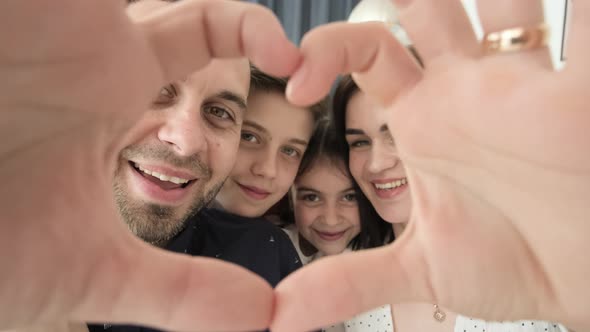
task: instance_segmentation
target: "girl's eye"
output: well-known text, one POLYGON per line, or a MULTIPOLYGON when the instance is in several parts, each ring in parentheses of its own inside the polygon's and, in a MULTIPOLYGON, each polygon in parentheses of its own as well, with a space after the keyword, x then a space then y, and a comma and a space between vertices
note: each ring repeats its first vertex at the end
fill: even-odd
POLYGON ((354 193, 351 193, 344 195, 343 199, 348 202, 355 202, 356 200, 356 194, 354 193))
POLYGON ((291 147, 283 147, 282 150, 282 152, 286 155, 290 157, 294 157, 297 158, 300 156, 300 152, 296 149, 291 147))
POLYGON ((319 201, 319 196, 315 194, 307 194, 302 197, 302 200, 311 202, 315 202, 319 201))
POLYGON ((255 143, 258 143, 258 140, 254 134, 246 132, 242 132, 241 135, 241 139, 244 141, 255 143))

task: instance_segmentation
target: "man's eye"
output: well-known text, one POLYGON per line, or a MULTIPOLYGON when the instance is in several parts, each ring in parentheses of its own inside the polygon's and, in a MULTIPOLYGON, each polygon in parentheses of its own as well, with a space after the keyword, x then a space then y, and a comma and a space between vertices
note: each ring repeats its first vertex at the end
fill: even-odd
POLYGON ((169 103, 175 98, 179 95, 178 94, 176 89, 173 84, 169 84, 161 89, 155 101, 154 102, 155 105, 165 105, 169 103))
POLYGON ((216 106, 211 106, 206 108, 207 113, 216 117, 223 120, 232 119, 231 115, 228 111, 223 108, 216 106))

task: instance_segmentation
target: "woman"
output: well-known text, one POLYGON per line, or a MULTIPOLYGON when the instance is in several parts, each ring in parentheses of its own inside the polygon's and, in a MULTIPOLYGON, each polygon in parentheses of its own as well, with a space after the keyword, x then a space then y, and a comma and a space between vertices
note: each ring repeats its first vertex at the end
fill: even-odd
MULTIPOLYGON (((360 91, 350 76, 346 76, 339 83, 334 96, 334 124, 340 136, 345 137, 349 148, 349 167, 353 177, 381 217, 392 224, 395 237, 400 237, 410 218, 412 203, 410 193, 410 185, 405 175, 403 163, 398 157, 394 137, 386 125, 389 114, 387 109, 378 105, 360 91)), ((547 322, 531 321, 495 323, 472 319, 450 312, 433 304, 405 304, 396 306, 392 311, 396 331, 484 331, 561 331, 566 330, 559 325, 547 322)))

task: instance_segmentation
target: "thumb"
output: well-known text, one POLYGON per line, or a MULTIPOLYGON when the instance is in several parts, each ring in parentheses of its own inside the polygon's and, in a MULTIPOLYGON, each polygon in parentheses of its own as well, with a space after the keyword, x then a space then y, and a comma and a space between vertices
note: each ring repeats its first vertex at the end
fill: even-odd
POLYGON ((403 237, 390 246, 326 258, 314 263, 290 276, 277 287, 275 315, 271 326, 274 331, 305 331, 323 327, 349 319, 355 315, 382 305, 404 302, 424 301, 430 297, 424 272, 426 272, 417 242, 410 240, 411 230, 407 229, 403 237))
POLYGON ((178 331, 202 331, 223 330, 228 331, 259 330, 268 327, 272 308, 273 295, 271 287, 260 277, 237 265, 210 258, 196 258, 167 252, 150 246, 130 237, 125 244, 128 249, 122 249, 105 257, 107 261, 103 263, 101 268, 93 271, 95 276, 88 284, 84 301, 72 315, 74 320, 115 323, 126 323, 146 325, 178 331), (137 244, 129 246, 130 242, 137 244))
POLYGON ((385 24, 372 22, 354 24, 338 22, 325 25, 315 28, 306 34, 301 43, 301 51, 303 55, 303 61, 291 78, 287 90, 287 96, 292 103, 299 105, 307 105, 315 102, 327 94, 338 74, 353 72, 355 81, 364 92, 384 105, 389 105, 396 96, 403 91, 412 87, 422 78, 422 71, 408 51, 392 34, 385 24))
POLYGON ((300 52, 294 44, 289 41, 278 19, 269 9, 259 5, 237 1, 190 0, 165 5, 161 2, 140 2, 128 8, 128 13, 132 19, 141 29, 149 41, 164 71, 166 82, 172 81, 201 68, 214 58, 224 58, 247 57, 262 70, 277 76, 288 76, 294 71, 301 61, 300 52), (150 10, 154 7, 162 7, 157 10, 150 10))

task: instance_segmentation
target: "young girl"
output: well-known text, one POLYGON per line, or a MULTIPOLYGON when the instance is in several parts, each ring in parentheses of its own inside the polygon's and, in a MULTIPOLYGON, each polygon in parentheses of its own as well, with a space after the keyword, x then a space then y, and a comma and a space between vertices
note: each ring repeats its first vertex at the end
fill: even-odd
MULTIPOLYGON (((334 96, 334 121, 336 129, 341 137, 345 137, 349 147, 349 167, 352 175, 376 210, 387 221, 392 223, 395 236, 400 237, 410 217, 411 207, 410 185, 406 177, 402 161, 398 157, 394 139, 386 124, 389 116, 388 110, 376 104, 360 91, 349 75, 340 81, 334 96)), ((501 332, 518 331, 534 332, 539 331, 561 331, 566 330, 558 324, 536 321, 507 322, 495 323, 472 319, 452 313, 434 304, 405 304, 395 306, 392 312, 396 331, 458 331, 462 332, 473 331, 501 332)))
MULTIPOLYGON (((382 246, 392 241, 393 235, 391 227, 381 219, 359 189, 348 170, 347 163, 347 151, 345 143, 326 122, 316 133, 312 139, 299 171, 291 192, 294 223, 285 228, 305 264, 324 256, 335 255, 348 251, 382 246)), ((382 331, 392 326, 390 306, 384 306, 359 316, 357 321, 346 322, 324 329, 328 331, 382 331)))

